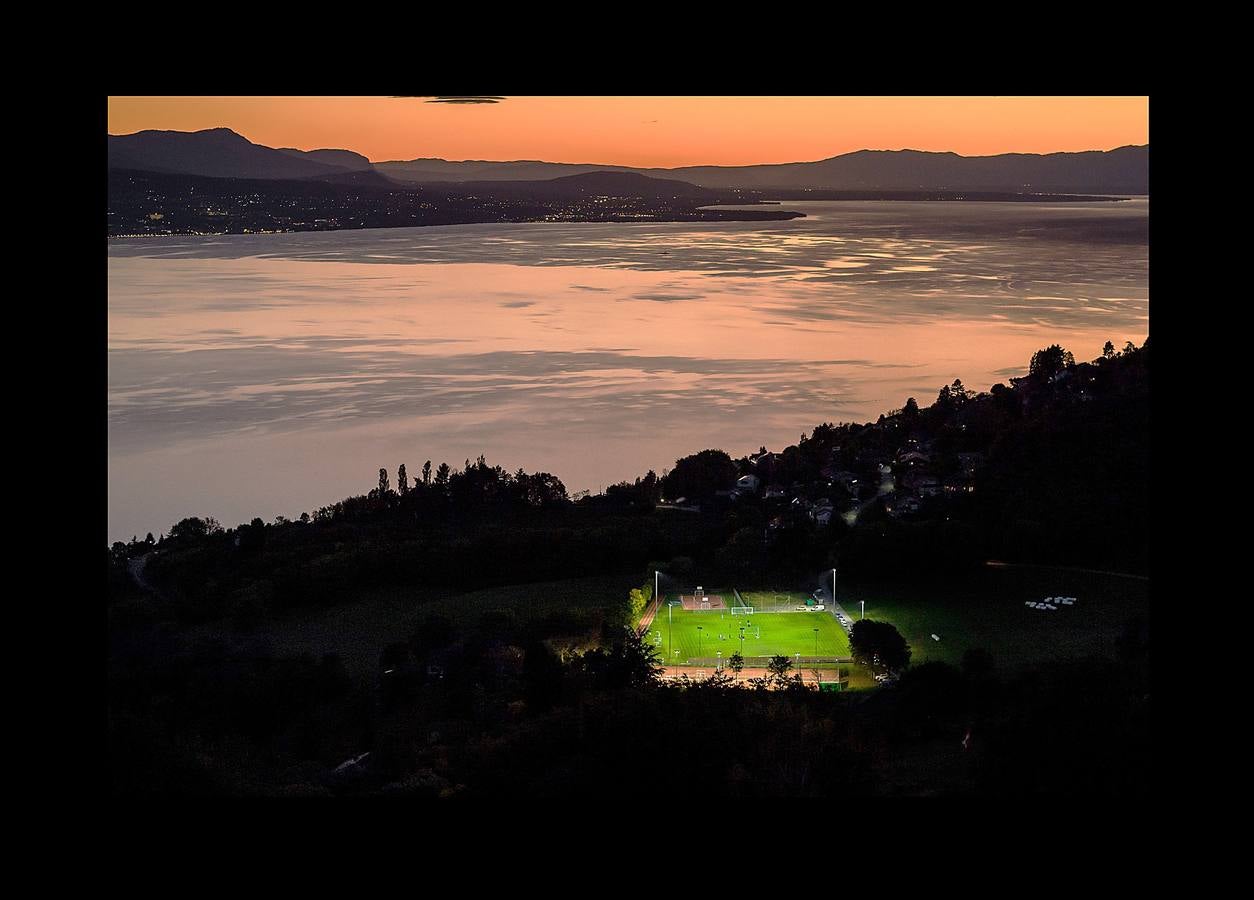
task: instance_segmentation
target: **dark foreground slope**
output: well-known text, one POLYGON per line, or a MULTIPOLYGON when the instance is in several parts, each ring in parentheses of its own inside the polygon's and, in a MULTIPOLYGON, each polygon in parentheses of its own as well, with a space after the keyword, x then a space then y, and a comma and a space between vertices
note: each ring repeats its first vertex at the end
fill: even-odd
POLYGON ((393 487, 386 471, 372 492, 314 511, 303 521, 248 524, 225 530, 210 520, 184 519, 160 539, 114 545, 109 554, 111 772, 115 794, 401 794, 426 797, 636 797, 644 785, 652 795, 741 798, 748 796, 1140 794, 1148 790, 1148 609, 1130 615, 1107 641, 1083 645, 1095 655, 1058 656, 1045 669, 972 646, 958 662, 917 664, 890 688, 823 695, 784 680, 771 689, 659 683, 650 651, 623 630, 634 618, 626 593, 660 568, 682 580, 800 584, 831 564, 852 580, 891 570, 936 594, 989 559, 1144 571, 1147 563, 1149 343, 1076 365, 1060 347, 1036 354, 1029 375, 981 395, 948 384, 928 408, 912 402, 870 424, 821 425, 797 445, 736 460, 714 449, 677 461, 675 469, 572 501, 560 481, 546 473, 507 473, 481 459, 459 468, 418 466, 393 487), (336 652, 303 655, 275 648, 282 623, 304 629, 311 611, 359 610, 368 597, 384 597, 397 611, 394 628, 377 622, 365 677, 336 652), (759 473, 761 489, 736 495, 737 476, 759 473), (898 489, 877 492, 886 466, 898 489), (767 485, 783 485, 785 497, 767 496, 767 485), (842 513, 823 526, 821 509, 842 513), (668 508, 682 494, 686 511, 668 508))

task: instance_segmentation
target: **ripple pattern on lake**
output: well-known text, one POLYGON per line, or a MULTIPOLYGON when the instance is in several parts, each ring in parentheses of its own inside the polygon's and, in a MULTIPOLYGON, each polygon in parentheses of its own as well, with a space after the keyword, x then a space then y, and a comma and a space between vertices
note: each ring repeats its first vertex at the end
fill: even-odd
POLYGON ((487 455, 490 462, 555 471, 573 491, 666 467, 683 454, 716 445, 735 454, 792 441, 819 421, 870 420, 914 395, 925 406, 953 377, 981 390, 1022 371, 1032 351, 1058 340, 1083 359, 1097 355, 1104 340, 1142 342, 1147 332, 1147 201, 1117 204, 835 203, 784 204, 807 212, 807 218, 773 223, 530 224, 117 241, 109 249, 110 537, 160 530, 185 515, 211 513, 229 524, 257 515, 292 514, 368 489, 378 468, 487 455))

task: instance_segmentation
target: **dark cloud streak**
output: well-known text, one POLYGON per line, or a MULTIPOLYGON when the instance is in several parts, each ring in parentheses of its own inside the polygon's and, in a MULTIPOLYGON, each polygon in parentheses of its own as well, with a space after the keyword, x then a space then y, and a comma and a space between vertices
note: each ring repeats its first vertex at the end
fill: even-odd
POLYGON ((393 99, 422 99, 428 103, 469 104, 496 104, 506 99, 506 97, 481 95, 451 96, 412 95, 393 95, 393 99))

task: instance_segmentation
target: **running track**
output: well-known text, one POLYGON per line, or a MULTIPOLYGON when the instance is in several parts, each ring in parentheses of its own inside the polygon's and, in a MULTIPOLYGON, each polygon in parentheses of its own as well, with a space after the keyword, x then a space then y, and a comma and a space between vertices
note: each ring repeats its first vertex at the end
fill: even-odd
MULTIPOLYGON (((710 677, 714 672, 714 667, 672 666, 665 666, 661 678, 668 680, 678 679, 681 675, 687 675, 689 679, 698 680, 710 677)), ((744 668, 736 681, 745 682, 752 678, 759 678, 766 677, 769 673, 766 668, 744 668)), ((816 680, 812 671, 804 668, 801 673, 805 683, 815 683, 816 680)), ((823 670, 825 674, 833 674, 832 670, 823 670)), ((725 669, 726 674, 733 675, 731 671, 725 669)), ((795 673, 790 670, 789 678, 795 673)))
POLYGON ((641 636, 645 635, 658 610, 660 603, 660 598, 655 597, 651 602, 642 615, 640 622, 637 628, 637 633, 641 636))

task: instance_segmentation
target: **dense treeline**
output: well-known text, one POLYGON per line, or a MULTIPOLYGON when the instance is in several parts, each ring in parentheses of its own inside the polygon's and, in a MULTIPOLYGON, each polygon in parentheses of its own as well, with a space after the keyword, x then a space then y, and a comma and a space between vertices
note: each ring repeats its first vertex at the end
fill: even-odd
POLYGON ((456 590, 594 575, 643 572, 650 560, 703 554, 724 539, 720 523, 708 520, 697 522, 643 516, 635 494, 647 495, 652 475, 640 492, 628 486, 578 505, 571 503, 561 482, 548 473, 508 473, 480 459, 459 471, 426 466, 414 484, 398 479, 399 490, 392 489, 387 471, 380 471, 380 485, 365 496, 350 498, 296 520, 267 524, 259 520, 227 530, 211 520, 191 519, 179 522, 158 542, 116 543, 111 551, 111 584, 119 584, 128 559, 160 550, 147 558, 143 576, 162 598, 151 614, 197 621, 229 615, 245 622, 294 608, 334 604, 366 589, 385 587, 435 587, 456 590))

